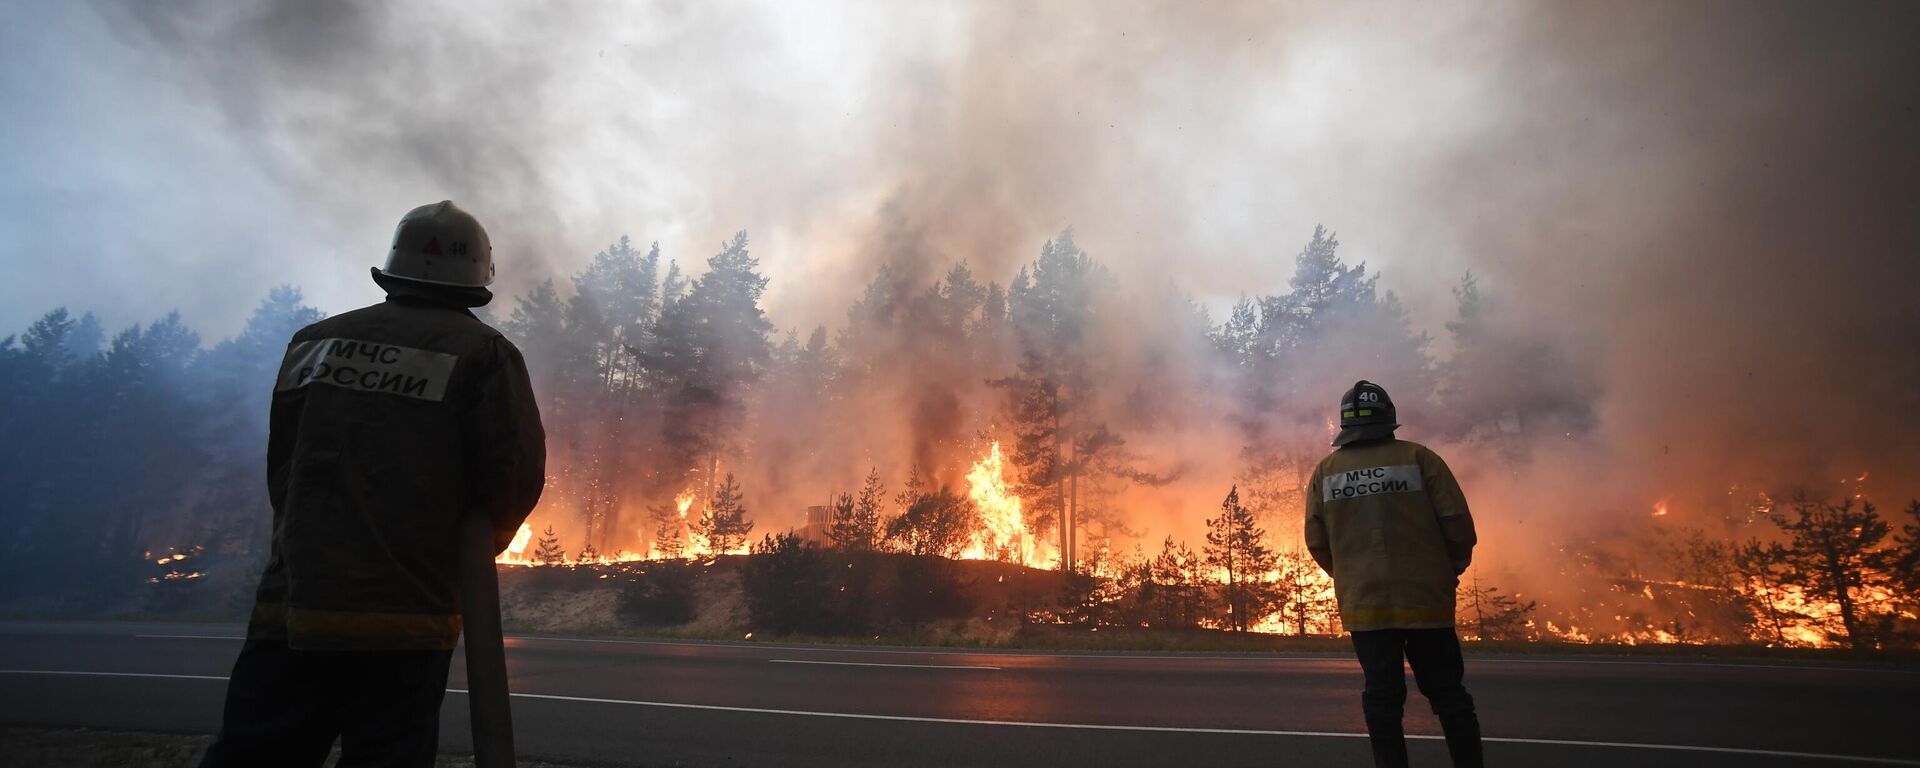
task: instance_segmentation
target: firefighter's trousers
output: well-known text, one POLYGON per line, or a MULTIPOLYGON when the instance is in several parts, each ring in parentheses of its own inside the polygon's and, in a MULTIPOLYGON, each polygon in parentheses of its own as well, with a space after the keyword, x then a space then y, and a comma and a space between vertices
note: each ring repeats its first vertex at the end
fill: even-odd
POLYGON ((221 731, 201 763, 201 768, 320 767, 338 738, 341 748, 340 768, 391 766, 395 768, 426 768, 434 764, 441 704, 445 691, 452 651, 292 651, 282 641, 248 640, 241 650, 229 682, 221 731))

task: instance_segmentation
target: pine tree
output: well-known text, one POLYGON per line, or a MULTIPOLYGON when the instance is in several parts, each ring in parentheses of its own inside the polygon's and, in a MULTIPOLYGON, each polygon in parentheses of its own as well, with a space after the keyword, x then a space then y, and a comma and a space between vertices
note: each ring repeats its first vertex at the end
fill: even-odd
MULTIPOLYGON (((62 350, 67 360, 78 362, 86 361, 99 353, 105 340, 104 330, 96 316, 91 312, 85 312, 74 324, 67 333, 62 343, 62 350)), ((283 287, 274 291, 267 303, 271 302, 283 291, 290 291, 294 302, 299 301, 299 292, 289 287, 283 287)), ((259 317, 261 311, 256 309, 255 320, 259 317)), ((254 324, 250 320, 249 327, 254 324)), ((291 328, 287 335, 291 336, 291 328)))
POLYGON ((1235 360, 1231 353, 1223 353, 1220 360, 1234 371, 1232 422, 1242 431, 1244 467, 1240 477, 1246 504, 1262 515, 1301 508, 1300 492, 1326 448, 1331 399, 1360 377, 1382 383, 1407 406, 1417 404, 1431 389, 1427 334, 1414 332, 1396 296, 1377 290, 1378 273, 1369 274, 1365 264, 1349 265, 1341 257, 1337 235, 1318 225, 1295 259, 1287 293, 1258 297, 1251 341, 1242 339, 1249 323, 1244 311, 1228 319, 1232 328, 1215 332, 1241 350, 1252 350, 1249 358, 1235 360))
POLYGON ((692 469, 701 469, 712 483, 722 456, 735 452, 747 412, 748 395, 772 363, 771 326, 759 304, 768 280, 757 271, 759 261, 750 254, 746 232, 741 231, 708 260, 708 271, 693 283, 685 295, 670 300, 660 314, 657 342, 644 363, 660 380, 662 404, 659 438, 664 447, 658 454, 659 474, 677 477, 692 469))
POLYGON ((565 552, 560 545, 559 539, 552 526, 548 525, 537 542, 534 557, 535 562, 547 565, 556 565, 565 561, 565 552))
POLYGON ((1265 577, 1277 567, 1276 556, 1264 542, 1265 531, 1258 527, 1254 517, 1241 503, 1236 485, 1222 502, 1220 515, 1205 522, 1208 528, 1204 550, 1206 563, 1222 572, 1228 627, 1234 631, 1245 632, 1268 612, 1270 593, 1265 577))
POLYGON ((1740 591, 1755 608, 1760 620, 1759 625, 1773 646, 1787 645, 1787 630, 1807 623, 1809 617, 1794 610, 1784 598, 1788 577, 1785 571, 1785 548, 1777 544, 1770 544, 1753 539, 1733 549, 1731 562, 1740 582, 1740 591))
POLYGON ((886 528, 886 537, 908 554, 954 558, 962 552, 979 526, 977 510, 970 499, 943 486, 930 493, 920 493, 902 514, 889 521, 886 528))
POLYGON ((1258 358, 1260 328, 1255 302, 1243 295, 1232 307, 1227 321, 1216 331, 1211 334, 1215 347, 1236 367, 1252 366, 1258 358))
POLYGON ((1080 526, 1095 510, 1083 509, 1079 499, 1081 480, 1108 477, 1131 481, 1152 478, 1128 466, 1123 453, 1124 439, 1092 411, 1095 344, 1091 331, 1103 321, 1102 310, 1117 292, 1113 276, 1076 245, 1070 227, 1044 245, 1039 258, 1017 275, 1008 292, 1008 322, 1019 350, 1015 374, 990 382, 1006 391, 1005 414, 1014 439, 1008 457, 1014 467, 1013 490, 1022 497, 1029 530, 1040 541, 1053 532, 1061 553, 1061 569, 1070 573, 1076 560, 1080 526))
POLYGON ((578 564, 588 565, 597 563, 600 560, 598 552, 589 540, 582 545, 577 558, 578 564))
POLYGON ((872 468, 865 480, 858 498, 843 493, 835 502, 833 520, 828 535, 838 548, 850 551, 867 551, 876 548, 882 532, 881 511, 884 500, 884 489, 876 468, 872 468))
POLYGON ((1595 425, 1594 402, 1599 394, 1594 375, 1566 352, 1567 344, 1540 327, 1516 322, 1501 303, 1482 291, 1477 277, 1468 272, 1455 289, 1458 316, 1445 324, 1453 340, 1454 352, 1437 370, 1439 400, 1446 406, 1435 411, 1435 426, 1447 432, 1497 449, 1509 463, 1523 462, 1535 438, 1575 436, 1589 432, 1595 425), (1514 370, 1527 371, 1526 377, 1509 375, 1514 370))
POLYGON ((1296 636, 1306 636, 1311 626, 1331 627, 1337 614, 1337 604, 1332 581, 1303 548, 1292 547, 1277 553, 1277 577, 1273 583, 1275 602, 1283 620, 1293 624, 1296 636))
POLYGON ((1896 582, 1910 598, 1920 598, 1920 500, 1912 500, 1903 512, 1911 520, 1903 523, 1900 532, 1894 534, 1894 540, 1897 547, 1893 563, 1893 571, 1896 582))
POLYGON ((717 486, 710 502, 702 513, 698 525, 698 532, 707 542, 710 553, 715 555, 733 553, 745 544, 754 524, 746 518, 748 511, 744 504, 744 496, 733 474, 727 473, 723 482, 717 486))
POLYGON ((1168 536, 1164 539, 1162 551, 1149 563, 1156 626, 1179 628, 1197 627, 1201 614, 1204 580, 1200 572, 1201 560, 1184 542, 1176 546, 1172 537, 1168 536))
POLYGON ((1816 500, 1802 493, 1796 495, 1789 506, 1792 514, 1775 512, 1773 522, 1789 535, 1789 544, 1774 551, 1789 581, 1802 585, 1810 595, 1832 601, 1837 607, 1845 641, 1856 651, 1870 650, 1878 646, 1871 627, 1871 614, 1882 607, 1871 602, 1871 589, 1892 564, 1889 552, 1880 546, 1890 531, 1890 525, 1880 518, 1871 502, 1856 503, 1849 497, 1836 504, 1816 500))
POLYGON ((687 546, 686 535, 687 522, 682 516, 676 503, 669 503, 650 506, 648 510, 653 526, 654 549, 660 557, 675 559, 682 557, 687 546))
POLYGON ((900 492, 896 494, 894 500, 896 507, 903 511, 918 501, 922 497, 926 483, 922 475, 919 465, 916 464, 910 467, 909 475, 900 492))

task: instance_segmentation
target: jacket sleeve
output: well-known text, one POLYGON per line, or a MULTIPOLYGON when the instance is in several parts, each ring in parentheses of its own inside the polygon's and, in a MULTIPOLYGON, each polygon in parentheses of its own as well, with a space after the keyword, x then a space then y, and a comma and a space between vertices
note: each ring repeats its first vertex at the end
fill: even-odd
POLYGON ((504 338, 494 338, 477 376, 475 395, 462 415, 462 432, 473 503, 470 513, 487 515, 493 522, 496 552, 504 551, 540 498, 545 484, 545 435, 524 360, 517 348, 504 338))
POLYGON ((1324 503, 1320 491, 1322 475, 1321 468, 1316 468, 1303 491, 1305 498, 1305 541, 1307 549, 1318 565, 1331 576, 1333 563, 1331 543, 1325 526, 1324 503))
POLYGON ((1471 563, 1472 551, 1478 540, 1464 494, 1447 465, 1438 455, 1429 450, 1422 448, 1417 455, 1427 495, 1439 523, 1449 559, 1456 575, 1463 573, 1471 563))

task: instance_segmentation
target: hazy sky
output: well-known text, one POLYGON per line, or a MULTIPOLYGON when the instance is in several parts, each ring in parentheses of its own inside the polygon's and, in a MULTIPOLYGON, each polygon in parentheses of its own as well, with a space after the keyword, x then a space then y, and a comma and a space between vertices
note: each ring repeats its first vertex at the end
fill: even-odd
MULTIPOLYGON (((619 234, 662 242, 669 256, 697 263, 734 229, 749 229, 774 280, 770 302, 782 325, 832 323, 872 262, 905 240, 925 246, 931 262, 966 257, 998 279, 1069 223, 1094 255, 1132 272, 1165 277, 1215 304, 1283 283, 1289 257, 1317 222, 1339 229, 1352 257, 1381 266, 1418 311, 1444 310, 1452 280, 1479 260, 1491 217, 1572 181, 1536 165, 1620 143, 1607 125, 1529 145, 1509 140, 1536 116, 1536 72, 1560 66, 1525 38, 1537 22, 1525 6, 1213 6, 1202 16, 1176 3, 1011 4, 849 3, 501 3, 46 3, 10 4, 0 36, 12 62, 0 75, 2 130, 0 328, 17 328, 55 303, 95 309, 114 327, 177 309, 215 337, 231 332, 268 287, 291 281, 331 312, 377 298, 359 267, 378 261, 400 212, 449 196, 482 215, 498 242, 505 294, 555 272, 570 272, 619 234), (1522 164, 1511 177, 1461 178, 1460 164, 1522 164)), ((1594 102, 1577 119, 1607 122, 1614 107, 1594 102)), ((1660 190, 1617 189, 1652 207, 1660 190)))
POLYGON ((231 334, 271 286, 292 282, 329 313, 378 299, 364 271, 382 258, 394 222, 409 207, 450 197, 480 215, 494 237, 504 296, 575 269, 622 233, 696 264, 736 229, 748 229, 772 282, 768 309, 780 327, 832 326, 881 260, 933 268, 967 257, 984 279, 1005 279, 1052 234, 1072 224, 1081 245, 1136 285, 1174 284, 1212 307, 1284 286, 1292 255, 1318 222, 1339 231, 1347 257, 1379 268, 1422 326, 1441 336, 1459 274, 1471 268, 1523 318, 1590 340, 1606 371, 1605 424, 1627 447, 1691 452, 1676 468, 1764 449, 1771 463, 1819 468, 1868 453, 1893 466, 1920 463, 1920 300, 1918 5, 1911 3, 958 3, 227 3, 6 3, 0 21, 0 335, 56 305, 96 311, 111 329, 177 309, 212 339, 231 334))

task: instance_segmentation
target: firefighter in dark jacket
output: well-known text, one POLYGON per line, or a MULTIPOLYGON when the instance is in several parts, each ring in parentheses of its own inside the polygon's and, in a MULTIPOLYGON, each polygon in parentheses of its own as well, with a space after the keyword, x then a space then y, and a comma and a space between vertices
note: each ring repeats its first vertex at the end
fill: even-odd
POLYGON ((1440 721, 1454 766, 1482 765, 1480 730, 1472 698, 1463 685, 1463 660, 1453 621, 1458 576, 1469 566, 1476 537, 1464 495, 1446 464, 1425 445, 1394 439, 1397 411, 1384 388, 1362 379, 1343 396, 1335 451, 1319 463, 1308 484, 1304 539, 1314 559, 1332 578, 1343 623, 1350 634, 1365 677, 1362 705, 1376 766, 1407 766, 1402 718, 1406 695, 1403 662, 1412 667, 1417 685, 1440 721))
POLYGON ((497 549, 503 549, 539 499, 544 483, 544 434, 521 353, 468 310, 488 303, 494 270, 488 237, 476 219, 447 201, 417 208, 401 219, 384 267, 373 269, 373 280, 388 292, 385 302, 314 323, 293 335, 272 396, 267 474, 273 521, 271 548, 245 642, 230 678, 222 730, 202 766, 320 766, 338 737, 344 765, 429 766, 435 758, 439 717, 452 651, 461 630, 455 529, 464 515, 483 515, 491 520, 497 549))

